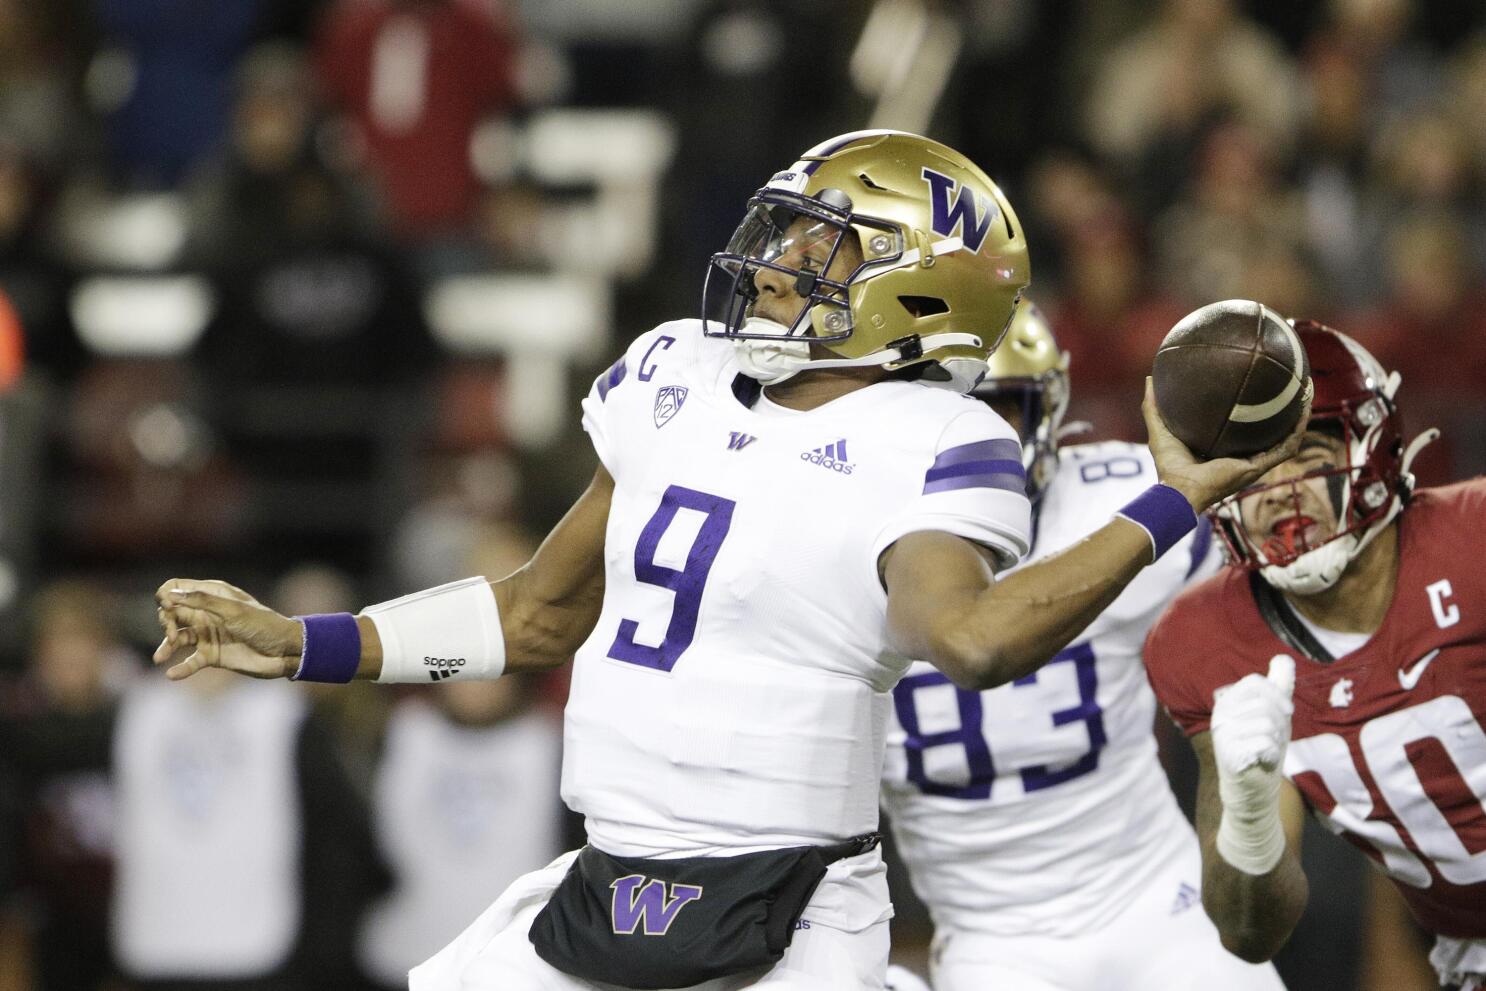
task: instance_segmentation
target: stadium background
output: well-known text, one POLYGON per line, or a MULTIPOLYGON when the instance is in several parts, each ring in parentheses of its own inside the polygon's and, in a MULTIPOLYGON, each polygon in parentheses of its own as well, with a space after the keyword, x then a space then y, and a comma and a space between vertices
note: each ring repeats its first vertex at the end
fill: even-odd
MULTIPOLYGON (((0 673, 0 989, 371 987, 372 906, 403 872, 454 872, 420 923, 436 947, 516 874, 582 839, 554 795, 562 680, 398 693, 364 687, 271 698, 292 716, 263 814, 236 819, 285 832, 283 876, 244 877, 222 809, 252 809, 233 777, 263 745, 216 748, 121 726, 120 713, 161 684, 143 669, 154 635, 151 593, 169 575, 228 577, 286 612, 334 611, 473 573, 502 574, 522 560, 592 472, 575 401, 626 340, 662 319, 694 314, 707 255, 724 243, 753 187, 822 137, 869 125, 924 131, 972 155, 1004 186, 1029 232, 1036 298, 1073 354, 1073 418, 1091 422, 1089 437, 1139 437, 1138 390, 1159 337, 1189 307, 1239 295, 1335 324, 1401 371, 1407 422, 1446 430, 1420 465, 1426 483, 1473 476, 1486 464, 1486 16, 1478 0, 811 0, 48 0, 0 1, 0 673), (265 933, 252 908, 290 898, 292 933, 265 933), (443 751, 422 765, 414 738, 443 751)), ((1293 989, 1423 989, 1418 935, 1349 848, 1311 838, 1311 912, 1280 963, 1293 989)), ((173 730, 231 723, 234 684, 150 695, 173 730)), ((921 967, 929 925, 900 882, 899 955, 921 967)), ((1191 794, 1181 743, 1168 748, 1179 793, 1191 794)))

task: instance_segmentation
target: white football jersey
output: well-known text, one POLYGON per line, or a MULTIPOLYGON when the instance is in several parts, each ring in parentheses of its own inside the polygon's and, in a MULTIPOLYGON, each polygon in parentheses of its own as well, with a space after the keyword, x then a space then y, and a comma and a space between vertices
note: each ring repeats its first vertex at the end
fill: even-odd
POLYGON ((1019 445, 1009 426, 978 402, 924 385, 893 381, 870 385, 808 412, 784 410, 764 400, 747 407, 734 391, 740 380, 730 343, 703 337, 698 320, 671 322, 641 336, 584 399, 584 425, 615 484, 606 535, 606 585, 600 618, 576 657, 565 725, 562 797, 587 819, 588 838, 600 849, 621 856, 707 856, 839 841, 877 828, 879 780, 891 689, 909 664, 886 644, 886 597, 876 572, 879 553, 907 532, 939 529, 988 545, 1010 562, 1026 553, 1031 511, 1022 490, 1019 445))
MULTIPOLYGON (((981 694, 959 690, 932 666, 917 661, 895 689, 882 798, 916 891, 930 909, 936 926, 1006 935, 1072 936, 1097 928, 1121 909, 1176 849, 1195 840, 1169 789, 1152 733, 1156 705, 1140 658, 1145 634, 1168 601, 1189 581, 1208 575, 1217 563, 1205 517, 1197 530, 1143 571, 1077 640, 1035 674, 981 694)), ((1031 561, 1070 546, 1107 523, 1116 510, 1157 480, 1148 449, 1121 441, 1065 447, 1037 517, 1031 561)))

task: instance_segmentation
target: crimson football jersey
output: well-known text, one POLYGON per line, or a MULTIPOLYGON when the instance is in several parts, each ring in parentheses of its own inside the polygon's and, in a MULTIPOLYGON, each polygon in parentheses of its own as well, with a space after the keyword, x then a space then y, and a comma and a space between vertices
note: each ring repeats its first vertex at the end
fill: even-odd
POLYGON ((1208 730, 1214 691, 1251 673, 1264 673, 1272 656, 1283 653, 1296 658, 1295 709, 1284 771, 1322 822, 1379 862, 1400 889, 1420 923, 1435 934, 1470 939, 1486 937, 1486 653, 1486 478, 1419 492, 1399 518, 1400 565, 1394 596, 1380 628, 1362 647, 1327 664, 1303 657, 1280 640, 1261 616, 1246 572, 1232 567, 1178 597, 1150 633, 1144 657, 1158 699, 1189 735, 1208 730))

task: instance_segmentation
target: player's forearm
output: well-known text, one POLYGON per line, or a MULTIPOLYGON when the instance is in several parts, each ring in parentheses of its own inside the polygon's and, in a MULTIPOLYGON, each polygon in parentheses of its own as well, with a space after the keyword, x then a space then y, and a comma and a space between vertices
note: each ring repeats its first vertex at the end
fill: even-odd
POLYGON ((947 622, 944 640, 938 647, 938 666, 961 686, 979 691, 1010 682, 1037 670, 1086 629, 1152 559, 1151 539, 1141 527, 1118 518, 1066 550, 1038 561, 999 580, 978 594, 959 622, 947 622))
POLYGON ((601 569, 577 581, 569 577, 556 586, 544 582, 540 573, 530 566, 492 584, 502 620, 508 670, 539 670, 555 667, 567 662, 587 638, 597 621, 603 599, 604 579, 601 569))
POLYGON ((1293 850, 1287 850, 1273 869, 1265 875, 1251 875, 1231 866, 1216 850, 1213 838, 1209 836, 1203 840, 1203 901, 1205 909, 1219 931, 1223 946, 1231 953, 1253 964, 1270 960, 1285 944, 1303 912, 1308 896, 1307 880, 1293 850))
POLYGON ((1304 813, 1297 794, 1283 783, 1259 811, 1266 822, 1275 823, 1281 834, 1277 848, 1268 843, 1244 844, 1242 834, 1226 848, 1220 840, 1226 816, 1238 815, 1241 822, 1254 819, 1254 809, 1230 809, 1224 804, 1222 777, 1217 768, 1212 735, 1204 731, 1191 739, 1199 768, 1196 820, 1203 866, 1203 906, 1218 929, 1225 949, 1250 962, 1268 961, 1284 945, 1302 913, 1308 897, 1308 885, 1298 855, 1304 813))

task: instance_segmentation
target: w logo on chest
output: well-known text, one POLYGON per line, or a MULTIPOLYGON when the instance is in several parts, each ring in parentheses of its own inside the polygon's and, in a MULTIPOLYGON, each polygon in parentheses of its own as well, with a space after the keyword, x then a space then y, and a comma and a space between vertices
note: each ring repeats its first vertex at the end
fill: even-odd
POLYGON ((755 436, 740 432, 732 431, 728 443, 729 450, 742 450, 757 439, 755 436))
POLYGON ((612 928, 616 935, 632 935, 643 927, 643 934, 649 936, 664 936, 679 913, 686 905, 702 896, 703 890, 701 886, 651 879, 639 874, 619 878, 612 883, 612 928))
POLYGON ((953 237, 958 230, 965 245, 972 252, 979 252, 994 219, 1001 212, 996 204, 978 199, 973 189, 962 185, 956 190, 956 182, 952 178, 925 167, 920 175, 930 185, 931 225, 935 235, 946 238, 953 237))

